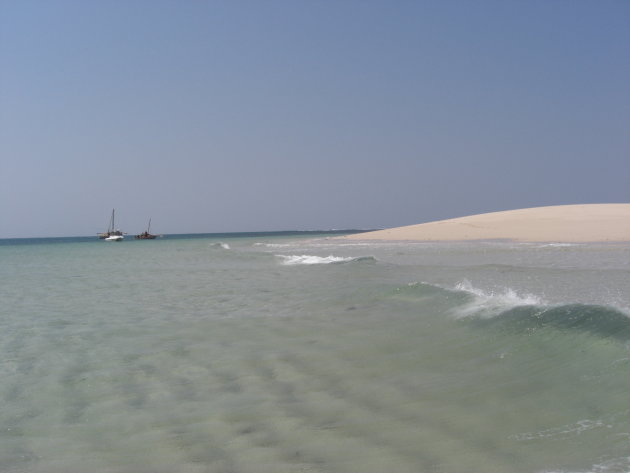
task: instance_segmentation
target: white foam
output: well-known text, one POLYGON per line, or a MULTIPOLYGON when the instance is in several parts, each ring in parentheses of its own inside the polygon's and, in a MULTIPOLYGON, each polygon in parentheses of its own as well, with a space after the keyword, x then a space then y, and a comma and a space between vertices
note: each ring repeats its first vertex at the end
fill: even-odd
POLYGON ((571 247, 580 246, 580 244, 576 243, 547 243, 549 244, 541 245, 541 247, 571 247))
POLYGON ((538 296, 531 294, 519 294, 511 288, 503 288, 500 292, 490 291, 485 291, 475 287, 468 281, 464 280, 455 286, 456 291, 463 291, 475 296, 472 301, 456 309, 456 313, 457 317, 466 317, 474 314, 486 316, 492 316, 511 308, 522 306, 542 305, 546 303, 538 296))
POLYGON ((586 419, 575 422, 575 423, 536 432, 517 434, 511 437, 512 438, 519 441, 528 441, 538 439, 554 439, 565 438, 576 435, 579 435, 586 431, 599 428, 611 427, 600 420, 594 420, 586 419))
POLYGON ((310 255, 275 255, 283 260, 282 265, 311 265, 324 264, 351 262, 357 258, 349 257, 337 257, 332 255, 325 257, 310 255))
POLYGON ((539 473, 630 473, 630 457, 622 457, 603 462, 603 463, 593 465, 591 469, 587 470, 547 470, 540 471, 539 473))
POLYGON ((256 247, 277 248, 283 248, 292 247, 296 245, 294 244, 289 244, 271 243, 257 242, 252 245, 252 246, 256 247))
POLYGON ((219 242, 209 245, 213 248, 219 248, 227 250, 231 249, 231 247, 226 243, 222 242, 219 242))

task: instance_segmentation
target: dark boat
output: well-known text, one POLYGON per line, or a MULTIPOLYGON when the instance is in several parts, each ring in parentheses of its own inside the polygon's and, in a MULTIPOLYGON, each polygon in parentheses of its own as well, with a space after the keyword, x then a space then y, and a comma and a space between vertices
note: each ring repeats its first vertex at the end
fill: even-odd
POLYGON ((151 234, 150 231, 151 219, 149 219, 148 227, 146 231, 138 235, 135 235, 135 239, 154 239, 158 236, 157 235, 151 234))

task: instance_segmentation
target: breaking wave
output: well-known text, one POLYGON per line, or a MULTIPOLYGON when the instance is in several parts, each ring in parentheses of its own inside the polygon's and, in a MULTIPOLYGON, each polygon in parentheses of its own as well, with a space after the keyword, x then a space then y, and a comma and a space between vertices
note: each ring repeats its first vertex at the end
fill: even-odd
POLYGON ((530 294, 519 294, 514 290, 510 288, 505 288, 500 292, 486 291, 473 287, 469 281, 464 281, 457 284, 454 288, 458 291, 464 292, 472 296, 470 301, 457 309, 456 314, 459 317, 467 317, 472 315, 489 317, 497 315, 507 309, 525 306, 538 306, 546 304, 540 297, 530 294))
POLYGON ((456 285, 455 290, 466 295, 464 303, 452 308, 456 318, 472 320, 477 326, 491 327, 505 331, 530 333, 537 330, 552 328, 564 331, 575 330, 595 335, 623 340, 630 340, 630 317, 622 310, 616 307, 593 304, 574 303, 558 304, 548 304, 540 297, 530 294, 519 294, 512 289, 507 288, 500 292, 488 292, 474 287, 466 281, 456 285))
POLYGON ((312 255, 275 255, 282 260, 281 264, 286 265, 311 265, 334 264, 339 264, 362 261, 375 261, 375 258, 371 256, 363 257, 339 257, 331 255, 324 257, 312 255))
POLYGON ((449 288, 426 283, 413 283, 397 289, 397 295, 401 296, 408 295, 419 304, 435 305, 435 298, 441 300, 441 304, 446 304, 448 314, 457 320, 468 323, 480 328, 489 328, 516 334, 520 333, 531 334, 535 332, 553 329, 565 332, 579 332, 601 337, 614 339, 625 342, 630 342, 630 316, 624 309, 610 305, 579 303, 571 303, 550 304, 540 297, 532 294, 518 292, 510 288, 494 291, 483 290, 473 286, 467 280, 449 288))

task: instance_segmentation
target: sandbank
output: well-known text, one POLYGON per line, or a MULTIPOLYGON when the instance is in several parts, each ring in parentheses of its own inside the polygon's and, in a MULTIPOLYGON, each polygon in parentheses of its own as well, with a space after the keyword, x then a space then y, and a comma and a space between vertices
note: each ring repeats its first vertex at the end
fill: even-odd
POLYGON ((342 238, 356 240, 427 241, 506 240, 520 242, 565 242, 569 243, 590 242, 630 242, 630 203, 616 203, 614 204, 593 204, 550 206, 488 213, 350 235, 342 238))

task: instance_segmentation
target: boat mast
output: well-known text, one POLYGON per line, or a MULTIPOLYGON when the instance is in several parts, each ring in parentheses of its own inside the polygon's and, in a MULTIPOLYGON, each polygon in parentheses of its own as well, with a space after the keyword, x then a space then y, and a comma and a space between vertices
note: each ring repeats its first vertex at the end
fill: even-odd
POLYGON ((115 229, 115 209, 113 209, 110 223, 110 230, 108 231, 113 232, 115 229))

